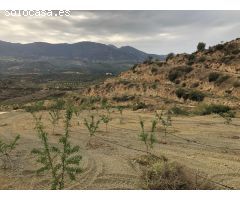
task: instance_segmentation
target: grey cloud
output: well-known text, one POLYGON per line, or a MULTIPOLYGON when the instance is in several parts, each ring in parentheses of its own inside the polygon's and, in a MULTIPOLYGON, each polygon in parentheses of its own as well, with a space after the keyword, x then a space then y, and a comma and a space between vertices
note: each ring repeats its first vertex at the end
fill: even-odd
POLYGON ((195 50, 197 42, 203 41, 210 45, 229 40, 239 37, 240 29, 240 11, 71 11, 71 16, 59 17, 7 17, 0 14, 0 26, 1 24, 0 40, 25 43, 29 42, 40 41, 55 43, 73 43, 87 40, 109 44, 111 43, 118 46, 126 45, 130 45, 147 52, 153 53, 164 54, 171 52, 190 52, 195 50))

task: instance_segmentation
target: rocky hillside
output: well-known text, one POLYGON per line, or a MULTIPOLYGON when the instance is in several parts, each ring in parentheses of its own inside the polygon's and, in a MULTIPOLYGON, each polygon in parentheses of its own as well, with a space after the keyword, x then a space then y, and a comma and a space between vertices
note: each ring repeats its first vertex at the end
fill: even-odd
POLYGON ((240 106, 240 40, 239 38, 232 41, 214 46, 202 51, 197 51, 191 54, 180 54, 173 56, 168 56, 167 61, 145 61, 144 63, 135 65, 129 70, 122 73, 117 77, 107 79, 102 85, 96 85, 85 91, 85 95, 96 96, 103 96, 119 104, 127 104, 141 102, 148 105, 185 104, 191 106, 198 104, 199 102, 224 104, 236 107, 236 106, 240 106))

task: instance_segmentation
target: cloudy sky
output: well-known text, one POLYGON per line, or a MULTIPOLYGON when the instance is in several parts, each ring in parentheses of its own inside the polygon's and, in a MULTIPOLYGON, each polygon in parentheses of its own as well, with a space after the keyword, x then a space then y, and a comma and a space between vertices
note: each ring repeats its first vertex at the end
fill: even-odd
POLYGON ((149 53, 164 54, 171 52, 179 53, 180 52, 193 52, 196 48, 196 44, 200 41, 204 41, 207 45, 211 45, 230 40, 240 37, 240 11, 72 11, 71 16, 59 17, 6 17, 1 11, 0 18, 0 24, 1 28, 0 35, 0 40, 12 42, 26 43, 39 41, 43 42, 58 43, 73 43, 83 41, 90 41, 99 42, 107 44, 113 44, 119 47, 129 45, 149 53))

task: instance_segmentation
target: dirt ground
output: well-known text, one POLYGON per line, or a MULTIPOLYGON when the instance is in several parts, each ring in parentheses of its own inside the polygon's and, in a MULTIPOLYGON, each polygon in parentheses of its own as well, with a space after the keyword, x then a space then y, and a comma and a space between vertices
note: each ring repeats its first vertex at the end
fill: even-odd
MULTIPOLYGON (((80 126, 77 125, 77 119, 75 116, 72 122, 71 133, 72 143, 80 145, 81 151, 83 158, 81 165, 84 172, 77 176, 77 181, 67 183, 66 189, 141 189, 140 182, 140 177, 142 172, 134 159, 145 153, 137 150, 145 150, 145 147, 139 139, 140 130, 139 117, 141 117, 147 124, 146 128, 150 130, 150 124, 154 116, 154 112, 123 110, 123 123, 120 123, 120 113, 116 110, 112 110, 111 115, 113 120, 109 123, 108 132, 105 131, 105 124, 100 124, 99 130, 94 138, 92 147, 87 146, 89 135, 87 130, 83 124, 83 119, 90 116, 88 110, 82 113, 80 119, 80 126)), ((173 117, 173 126, 165 139, 162 129, 158 126, 157 136, 159 141, 154 147, 152 152, 157 155, 165 155, 169 160, 176 161, 190 168, 197 173, 213 181, 239 189, 240 187, 240 118, 233 119, 232 124, 228 125, 224 124, 224 119, 216 115, 208 116, 183 116, 173 117)), ((33 148, 41 144, 34 129, 34 121, 31 114, 21 111, 12 112, 0 114, 0 138, 6 140, 12 139, 15 135, 20 134, 21 138, 17 147, 13 152, 12 167, 5 170, 0 168, 0 189, 50 189, 49 177, 45 175, 38 176, 34 173, 37 167, 34 156, 30 153, 33 148)), ((63 131, 62 121, 61 120, 56 130, 59 135, 54 135, 50 134, 50 142, 57 142, 63 131)), ((49 116, 47 112, 42 112, 43 116, 43 120, 47 131, 51 132, 49 116)), ((226 188, 216 185, 220 189, 226 189, 226 188)), ((99 111, 100 115, 104 111, 99 111)))

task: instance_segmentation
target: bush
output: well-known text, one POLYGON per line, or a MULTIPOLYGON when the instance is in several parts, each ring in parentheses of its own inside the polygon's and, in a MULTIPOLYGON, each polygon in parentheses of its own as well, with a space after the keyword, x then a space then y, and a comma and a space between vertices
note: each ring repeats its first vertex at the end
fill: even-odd
POLYGON ((179 164, 175 162, 163 161, 158 161, 154 163, 147 169, 146 168, 143 178, 145 184, 145 188, 147 189, 156 190, 179 190, 200 189, 211 189, 212 187, 211 185, 201 181, 195 181, 197 180, 195 175, 191 174, 191 172, 186 168, 179 164))
POLYGON ((206 46, 206 44, 202 42, 199 42, 197 46, 197 50, 200 51, 204 51, 206 46))
POLYGON ((204 100, 205 95, 201 92, 197 90, 189 90, 181 88, 180 88, 176 90, 175 93, 178 98, 183 98, 185 100, 189 99, 190 100, 199 102, 204 100))
POLYGON ((182 67, 178 67, 171 69, 168 75, 168 79, 172 82, 173 82, 178 78, 186 74, 190 73, 193 69, 191 66, 180 66, 182 67))
POLYGON ((215 46, 215 49, 217 50, 221 50, 225 47, 224 46, 223 44, 219 44, 215 46))
POLYGON ((169 53, 166 57, 166 61, 174 57, 174 53, 169 53))
POLYGON ((205 56, 201 56, 203 57, 200 57, 198 61, 202 63, 206 61, 206 57, 205 56))
POLYGON ((230 78, 228 75, 223 75, 225 76, 220 76, 216 81, 215 83, 219 85, 221 84, 230 78))
POLYGON ((240 81, 235 81, 233 84, 234 87, 236 88, 240 87, 240 81))
POLYGON ((215 82, 220 76, 220 74, 216 72, 211 72, 208 77, 209 82, 215 82))
POLYGON ((176 90, 175 93, 178 98, 183 98, 184 94, 185 96, 186 90, 182 88, 180 88, 176 90))
POLYGON ((212 104, 210 105, 202 105, 198 108, 197 113, 201 115, 217 114, 225 113, 229 113, 231 109, 229 106, 218 104, 212 104))
POLYGON ((195 90, 192 91, 191 90, 188 96, 188 100, 189 98, 190 100, 199 102, 203 101, 205 96, 202 92, 195 90))
POLYGON ((194 61, 195 59, 195 55, 194 54, 190 54, 188 58, 189 61, 194 61))
POLYGON ((189 113, 185 110, 179 107, 175 106, 174 107, 170 109, 170 113, 171 112, 176 115, 188 115, 189 113))
POLYGON ((133 111, 139 110, 140 109, 144 109, 148 107, 145 103, 141 102, 139 102, 134 105, 133 106, 133 111))
POLYGON ((118 97, 114 97, 111 99, 117 102, 124 102, 132 100, 136 99, 135 98, 135 96, 131 96, 123 95, 125 96, 118 97))

